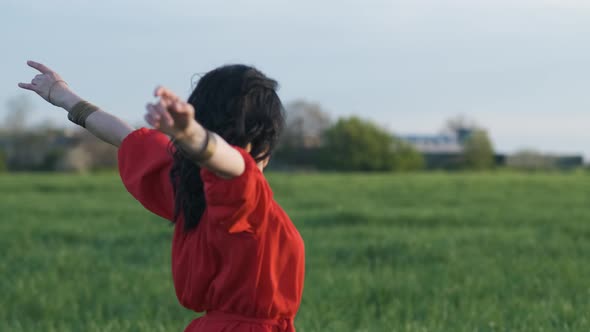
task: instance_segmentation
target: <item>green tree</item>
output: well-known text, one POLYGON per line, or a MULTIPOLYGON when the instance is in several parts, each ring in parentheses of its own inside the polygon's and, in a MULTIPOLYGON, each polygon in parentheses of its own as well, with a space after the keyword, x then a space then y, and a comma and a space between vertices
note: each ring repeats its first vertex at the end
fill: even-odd
POLYGON ((362 120, 357 117, 351 117, 338 120, 334 125, 324 132, 324 144, 320 158, 322 168, 345 171, 378 171, 405 170, 419 168, 423 163, 420 155, 415 152, 410 146, 391 136, 391 134, 370 122, 362 120))
POLYGON ((0 151, 0 173, 6 172, 7 168, 6 162, 6 158, 5 154, 1 149, 0 151))
POLYGON ((396 171, 409 171, 420 170, 425 167, 425 161, 423 155, 414 148, 414 147, 398 138, 394 136, 393 142, 395 157, 395 161, 394 165, 396 171))
POLYGON ((476 170, 484 170, 493 168, 495 165, 495 156, 492 143, 486 131, 481 129, 476 129, 469 135, 464 144, 464 159, 466 168, 476 170))

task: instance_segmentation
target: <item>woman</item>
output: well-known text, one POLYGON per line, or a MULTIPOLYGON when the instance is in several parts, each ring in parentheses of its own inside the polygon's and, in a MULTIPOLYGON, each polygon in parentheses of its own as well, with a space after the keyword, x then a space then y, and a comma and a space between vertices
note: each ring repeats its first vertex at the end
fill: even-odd
POLYGON ((206 311, 204 316, 193 321, 184 331, 294 331, 293 321, 301 300, 304 272, 304 251, 302 239, 286 214, 274 200, 272 192, 262 173, 269 159, 283 125, 283 107, 276 93, 277 83, 253 68, 241 65, 224 66, 213 70, 202 77, 186 103, 163 86, 156 89, 157 102, 148 104, 145 119, 155 130, 143 128, 135 130, 116 117, 83 100, 73 92, 58 74, 42 64, 30 61, 28 65, 40 71, 30 83, 18 83, 21 88, 34 91, 51 104, 66 109, 70 120, 85 128, 102 140, 118 147, 119 171, 125 187, 148 210, 174 223, 172 246, 172 272, 177 298, 183 306, 198 312, 206 311))

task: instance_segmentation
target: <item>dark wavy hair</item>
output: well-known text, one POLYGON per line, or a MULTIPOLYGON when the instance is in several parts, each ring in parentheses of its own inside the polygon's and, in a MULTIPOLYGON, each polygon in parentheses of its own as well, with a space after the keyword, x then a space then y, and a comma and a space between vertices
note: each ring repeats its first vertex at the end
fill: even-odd
MULTIPOLYGON (((251 155, 257 161, 265 160, 271 154, 277 143, 284 124, 284 108, 276 92, 278 85, 276 81, 269 78, 255 68, 243 65, 226 65, 210 71, 201 78, 187 101, 195 108, 195 119, 205 128, 216 133, 232 145, 244 148, 251 142, 251 155)), ((178 149, 173 149, 173 157, 174 161, 170 174, 175 193, 175 222, 182 213, 184 217, 184 230, 188 231, 197 227, 207 205, 199 166, 190 160, 178 149)))

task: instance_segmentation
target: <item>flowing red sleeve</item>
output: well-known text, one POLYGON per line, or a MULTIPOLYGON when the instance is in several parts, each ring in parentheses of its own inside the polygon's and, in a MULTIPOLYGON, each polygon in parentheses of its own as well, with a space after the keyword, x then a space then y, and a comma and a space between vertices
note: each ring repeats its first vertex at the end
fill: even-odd
POLYGON ((271 192, 260 170, 258 169, 255 161, 248 152, 238 147, 234 147, 243 156, 245 163, 245 170, 240 176, 229 179, 224 179, 218 176, 214 173, 206 169, 201 169, 201 177, 204 183, 205 197, 207 205, 208 214, 207 215, 210 220, 230 233, 236 233, 243 232, 256 233, 260 226, 260 222, 265 219, 263 214, 268 212, 267 206, 271 198, 271 192))
POLYGON ((174 216, 174 193, 169 174, 173 163, 173 159, 168 149, 170 139, 159 131, 142 128, 129 134, 123 141, 118 150, 118 164, 120 176, 124 185, 131 195, 141 203, 148 210, 159 216, 172 221, 174 216))

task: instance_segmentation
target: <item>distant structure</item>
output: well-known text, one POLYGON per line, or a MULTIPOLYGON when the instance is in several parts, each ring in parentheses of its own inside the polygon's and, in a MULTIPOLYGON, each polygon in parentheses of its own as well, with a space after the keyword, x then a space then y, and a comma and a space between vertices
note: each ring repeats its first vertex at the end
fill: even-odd
POLYGON ((458 136, 442 134, 440 135, 411 135, 401 136, 400 138, 414 147, 418 151, 424 154, 439 154, 443 153, 450 154, 459 154, 463 152, 462 142, 458 136))
POLYGON ((433 135, 407 135, 399 136, 399 138, 411 145, 419 152, 423 155, 427 169, 445 169, 449 170, 460 169, 464 162, 463 151, 465 142, 469 137, 473 131, 469 129, 460 129, 453 133, 433 135))
MULTIPOLYGON (((427 135, 409 135, 397 136, 411 145, 423 155, 427 169, 444 169, 451 170, 460 169, 464 160, 463 157, 464 145, 474 130, 463 128, 449 134, 427 135)), ((495 164, 498 166, 506 166, 512 168, 528 170, 551 170, 549 169, 566 170, 575 169, 584 166, 584 157, 577 155, 545 155, 534 152, 522 152, 508 156, 504 154, 495 154, 495 164)))
POLYGON ((0 153, 5 160, 8 171, 73 171, 80 172, 95 169, 111 169, 116 168, 116 148, 101 142, 88 132, 79 130, 57 129, 41 129, 11 133, 0 130, 0 153))
POLYGON ((31 171, 38 170, 50 170, 48 164, 54 163, 59 156, 67 149, 78 144, 80 139, 71 132, 55 130, 48 130, 41 132, 28 132, 8 133, 0 131, 0 150, 5 156, 9 170, 16 170, 31 171))

